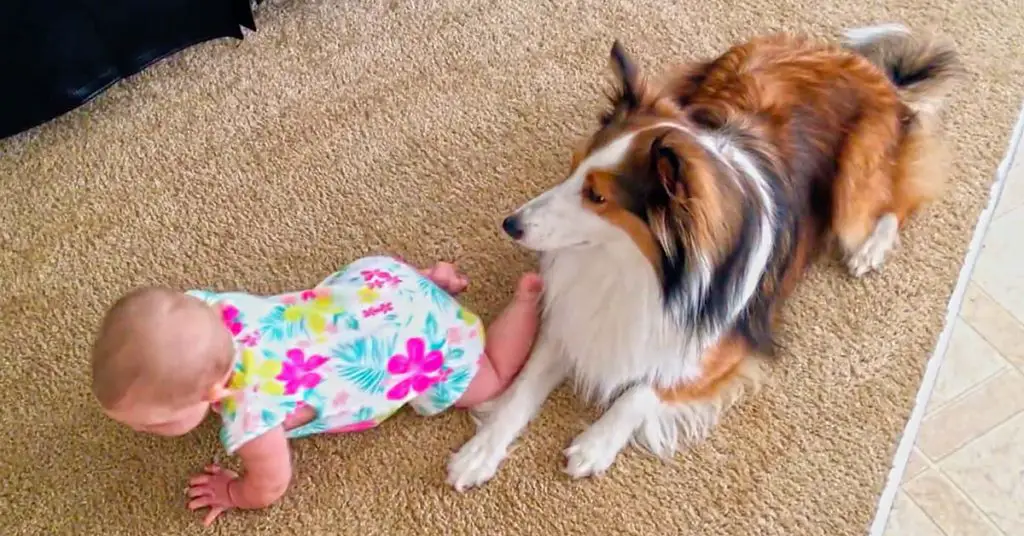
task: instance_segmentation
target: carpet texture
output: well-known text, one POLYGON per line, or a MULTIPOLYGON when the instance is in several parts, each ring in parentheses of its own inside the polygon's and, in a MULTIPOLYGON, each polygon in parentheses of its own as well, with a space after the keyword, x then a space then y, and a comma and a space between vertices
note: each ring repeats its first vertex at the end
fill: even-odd
POLYGON ((242 42, 217 42, 191 49, 145 72, 54 123, 0 144, 0 365, 0 514, 4 534, 188 535, 205 533, 184 506, 185 479, 219 452, 212 422, 184 439, 137 436, 103 419, 88 394, 87 343, 103 310, 121 291, 147 283, 273 293, 310 286, 351 259, 373 252, 394 251, 417 263, 456 259, 474 279, 465 303, 489 318, 511 294, 515 278, 533 262, 499 234, 503 214, 564 177, 572 138, 595 126, 609 46, 619 36, 646 67, 711 54, 756 32, 786 29, 826 36, 853 25, 898 19, 914 27, 938 28, 955 38, 973 73, 967 87, 954 98, 949 120, 956 157, 948 197, 913 221, 897 254, 882 274, 854 282, 831 261, 820 263, 787 308, 780 362, 767 389, 730 414, 712 439, 665 464, 629 450, 605 478, 572 483, 561 472, 561 450, 593 415, 562 389, 544 408, 492 483, 467 495, 455 494, 443 484, 446 457, 473 433, 468 415, 453 412, 430 420, 403 413, 370 433, 296 441, 294 486, 281 504, 262 512, 231 513, 213 529, 217 534, 522 534, 853 535, 866 533, 926 361, 941 329, 948 298, 1024 93, 1024 12, 1010 0, 869 0, 823 3, 806 0, 754 0, 750 2, 407 0, 374 1, 280 0, 262 6, 257 31, 242 42))

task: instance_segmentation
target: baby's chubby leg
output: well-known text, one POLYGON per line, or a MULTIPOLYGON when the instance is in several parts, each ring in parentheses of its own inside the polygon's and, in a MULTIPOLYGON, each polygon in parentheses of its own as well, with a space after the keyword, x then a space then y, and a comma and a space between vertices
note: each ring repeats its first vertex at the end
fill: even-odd
POLYGON ((472 408, 490 400, 503 392, 516 376, 528 358, 537 334, 540 318, 539 301, 543 288, 541 277, 534 273, 526 273, 519 281, 514 297, 495 321, 487 328, 485 355, 480 364, 480 369, 461 398, 456 402, 456 406, 462 408, 472 408))

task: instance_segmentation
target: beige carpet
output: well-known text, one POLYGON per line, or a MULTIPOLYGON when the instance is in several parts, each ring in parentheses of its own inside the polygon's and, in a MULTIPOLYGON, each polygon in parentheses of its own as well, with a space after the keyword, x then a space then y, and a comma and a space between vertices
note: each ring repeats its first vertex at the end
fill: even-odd
POLYGON ((411 0, 370 1, 294 0, 268 3, 258 17, 260 31, 244 41, 203 45, 163 63, 63 119, 0 145, 0 404, 0 532, 7 534, 187 535, 204 533, 184 505, 185 478, 219 452, 211 425, 186 438, 170 440, 136 436, 103 419, 87 395, 86 344, 104 305, 128 287, 148 282, 274 292, 311 285, 347 261, 370 252, 390 250, 417 262, 458 259, 474 280, 467 302, 487 317, 495 312, 531 259, 498 234, 502 214, 561 178, 568 165, 570 136, 593 127, 611 39, 620 36, 647 65, 711 53, 752 32, 786 28, 827 35, 844 26, 888 20, 941 29, 955 37, 974 72, 969 88, 957 96, 950 122, 958 155, 949 197, 913 224, 899 253, 882 276, 853 282, 833 265, 823 263, 790 305, 781 362, 769 389, 730 415, 714 439, 666 465, 629 451, 604 479, 573 483, 561 474, 561 450, 591 415, 562 390, 547 406, 490 486, 462 496, 443 485, 445 457, 472 434, 468 416, 455 413, 427 420, 404 414, 369 433, 298 441, 294 446, 297 477, 287 499, 267 512, 232 514, 218 524, 217 534, 525 534, 864 535, 928 356, 936 340, 963 255, 1024 93, 1024 13, 1014 1, 916 0, 833 2, 758 0, 750 2, 411 0))

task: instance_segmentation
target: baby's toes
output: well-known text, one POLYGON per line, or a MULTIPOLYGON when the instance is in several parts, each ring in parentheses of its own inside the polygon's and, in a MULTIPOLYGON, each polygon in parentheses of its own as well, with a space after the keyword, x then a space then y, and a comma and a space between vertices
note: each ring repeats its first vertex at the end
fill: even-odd
POLYGON ((528 298, 536 298, 543 290, 543 280, 538 274, 530 272, 521 277, 517 286, 516 294, 521 297, 528 298))

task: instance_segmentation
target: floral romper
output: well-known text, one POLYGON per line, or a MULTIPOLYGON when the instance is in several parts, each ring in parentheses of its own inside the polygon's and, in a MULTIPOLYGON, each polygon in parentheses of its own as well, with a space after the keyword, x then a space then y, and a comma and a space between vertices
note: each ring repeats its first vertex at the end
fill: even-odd
POLYGON ((411 267, 388 257, 367 257, 334 274, 313 289, 269 297, 234 292, 218 293, 194 290, 187 293, 219 308, 223 319, 235 338, 236 358, 228 389, 233 393, 218 404, 222 420, 221 440, 229 455, 250 440, 280 425, 299 408, 310 405, 316 412, 313 420, 286 433, 290 439, 316 434, 358 431, 374 427, 408 403, 421 415, 432 415, 451 407, 467 389, 484 354, 484 329, 479 319, 438 286, 411 267))

